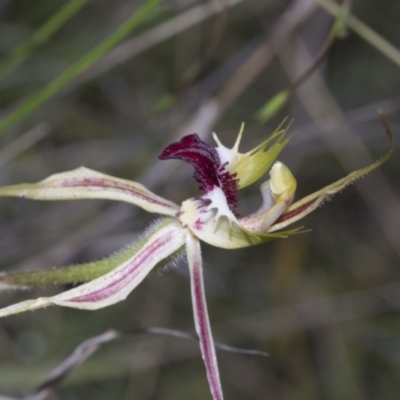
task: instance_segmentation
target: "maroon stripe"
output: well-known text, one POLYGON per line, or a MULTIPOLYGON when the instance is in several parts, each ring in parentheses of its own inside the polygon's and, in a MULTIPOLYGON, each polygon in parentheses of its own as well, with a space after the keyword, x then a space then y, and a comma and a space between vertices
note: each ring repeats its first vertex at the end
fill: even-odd
POLYGON ((109 188, 129 194, 133 194, 133 195, 153 204, 158 204, 170 208, 174 208, 170 203, 155 199, 147 196, 141 191, 133 188, 128 185, 125 185, 121 183, 110 183, 103 179, 85 178, 80 179, 78 178, 72 178, 74 179, 65 180, 61 185, 56 187, 87 187, 109 188))
POLYGON ((97 290, 68 300, 72 302, 94 302, 103 300, 113 295, 120 290, 135 278, 137 274, 141 271, 141 267, 148 257, 154 255, 157 251, 161 250, 173 239, 173 235, 171 233, 167 238, 163 237, 158 239, 150 246, 143 251, 138 253, 131 264, 127 264, 125 268, 125 273, 114 280, 107 286, 97 290), (129 281, 125 280, 129 275, 129 281))
POLYGON ((295 209, 283 214, 275 221, 273 225, 283 222, 292 218, 306 210, 308 208, 318 200, 320 198, 316 198, 295 209))
POLYGON ((198 333, 202 350, 205 365, 212 395, 214 400, 223 400, 219 379, 219 374, 214 355, 214 344, 212 339, 206 307, 206 303, 200 262, 196 258, 193 262, 192 283, 194 292, 195 304, 194 303, 196 317, 198 325, 198 333))

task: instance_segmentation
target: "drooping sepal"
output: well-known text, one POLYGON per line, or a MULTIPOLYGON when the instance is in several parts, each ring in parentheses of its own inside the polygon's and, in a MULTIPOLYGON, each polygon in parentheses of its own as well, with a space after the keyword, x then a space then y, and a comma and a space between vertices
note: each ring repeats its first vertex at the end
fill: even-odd
MULTIPOLYGON (((13 290, 21 290, 50 285, 73 284, 91 281, 113 270, 134 256, 145 244, 154 232, 168 223, 168 220, 162 219, 153 223, 141 236, 137 241, 122 250, 103 259, 86 263, 46 269, 30 271, 6 272, 0 273, 0 291, 13 290)), ((172 262, 185 250, 183 246, 168 257, 159 262, 154 268, 160 268, 172 262)))
POLYGON ((175 219, 167 219, 156 227, 152 234, 148 236, 138 251, 119 266, 102 276, 89 282, 75 288, 51 297, 44 297, 33 300, 26 301, 4 308, 0 310, 0 317, 6 316, 53 305, 92 310, 102 308, 116 303, 125 299, 128 295, 148 274, 157 264, 179 250, 186 243, 186 233, 175 219))
POLYGON ((126 202, 137 205, 147 211, 171 216, 175 216, 179 209, 179 206, 172 202, 164 199, 150 191, 141 184, 127 180, 114 177, 94 171, 83 167, 74 170, 52 175, 46 179, 37 183, 19 184, 0 188, 0 196, 13 196, 41 200, 67 200, 90 199, 106 199, 126 202))

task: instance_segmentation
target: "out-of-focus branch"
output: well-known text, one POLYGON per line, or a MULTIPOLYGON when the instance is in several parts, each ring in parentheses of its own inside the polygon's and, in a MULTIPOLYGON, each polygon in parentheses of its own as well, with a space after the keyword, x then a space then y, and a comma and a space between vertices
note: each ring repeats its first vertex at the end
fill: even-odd
POLYGON ((314 2, 307 0, 292 1, 292 5, 288 8, 275 25, 270 35, 254 52, 245 62, 233 75, 228 82, 215 97, 220 106, 221 112, 226 110, 248 87, 254 81, 270 62, 275 55, 276 50, 280 48, 291 33, 307 19, 315 9, 314 2))
POLYGON ((380 313, 389 312, 400 309, 400 283, 395 283, 351 292, 339 295, 299 302, 292 306, 278 307, 266 312, 242 318, 234 319, 217 327, 219 332, 227 331, 234 332, 242 338, 244 334, 250 338, 265 339, 307 330, 320 327, 352 322, 374 316, 380 313))
MULTIPOLYGON (((198 341, 197 336, 181 331, 174 330, 166 328, 154 327, 148 328, 140 328, 129 331, 122 332, 111 329, 102 334, 91 338, 83 342, 75 348, 71 355, 67 358, 49 373, 41 385, 33 391, 24 397, 24 400, 43 400, 50 392, 53 389, 66 379, 69 374, 83 363, 101 347, 109 342, 126 337, 135 335, 144 334, 167 336, 181 339, 198 341)), ((225 351, 247 355, 258 356, 267 356, 268 354, 264 352, 256 350, 241 349, 229 346, 223 344, 215 343, 216 347, 225 351)))
POLYGON ((337 16, 335 21, 333 22, 329 32, 321 48, 310 65, 292 84, 289 88, 281 91, 275 95, 258 111, 256 115, 260 122, 265 123, 272 117, 278 113, 287 104, 298 88, 304 84, 320 66, 328 54, 336 40, 344 38, 347 33, 347 25, 350 14, 350 11, 352 0, 343 0, 342 4, 341 11, 337 16))
MULTIPOLYGON (((270 34, 253 52, 228 80, 215 96, 205 101, 173 137, 167 139, 173 141, 190 132, 197 132, 204 139, 210 134, 212 127, 221 116, 223 112, 229 108, 266 67, 275 55, 277 50, 295 29, 299 27, 317 8, 311 0, 301 0, 293 2, 276 23, 270 34)), ((47 264, 49 259, 53 260, 57 259, 60 264, 69 262, 70 248, 74 248, 76 253, 81 249, 85 242, 82 237, 86 238, 89 234, 95 236, 111 229, 126 218, 125 211, 119 205, 115 205, 100 215, 86 227, 66 238, 63 242, 34 258, 30 258, 29 265, 18 265, 17 270, 25 269, 34 265, 40 268, 47 264)), ((173 163, 155 163, 135 179, 153 189, 162 184, 178 167, 173 163)), ((137 208, 129 211, 130 218, 136 213, 137 208)))
MULTIPOLYGON (((204 141, 209 134, 213 125, 221 116, 240 96, 260 74, 272 60, 278 50, 293 31, 297 28, 315 11, 316 7, 311 0, 299 0, 292 3, 276 23, 269 36, 261 43, 228 80, 215 96, 203 102, 196 112, 171 140, 176 140, 183 135, 192 132, 197 132, 204 141)), ((154 187, 161 183, 160 175, 164 177, 170 174, 175 168, 172 164, 166 165, 156 164, 151 168, 142 176, 142 180, 147 186, 154 187)))
POLYGON ((0 82, 2 82, 7 75, 14 69, 24 62, 33 52, 38 47, 46 42, 83 7, 87 4, 88 0, 69 0, 41 26, 34 32, 30 35, 27 41, 15 49, 13 53, 3 62, 0 65, 0 82))
MULTIPOLYGON (((320 75, 317 71, 310 79, 306 85, 298 90, 298 94, 304 107, 317 125, 331 151, 337 158, 347 173, 356 169, 361 165, 368 165, 374 161, 358 134, 347 127, 347 134, 356 148, 350 153, 339 151, 340 139, 334 135, 326 133, 325 124, 319 125, 321 120, 331 117, 345 121, 345 116, 320 75)), ((397 232, 400 224, 400 201, 382 172, 378 168, 370 177, 367 182, 361 181, 357 183, 356 187, 373 214, 381 229, 396 253, 400 256, 400 237, 397 232)), ((310 57, 303 42, 297 37, 296 44, 299 64, 306 64, 310 63, 310 57)), ((280 58, 290 78, 295 80, 296 73, 293 69, 295 62, 284 52, 280 52, 280 58)))
MULTIPOLYGON (((213 16, 221 11, 221 2, 218 0, 212 0, 205 4, 195 6, 190 9, 143 33, 125 42, 114 49, 75 81, 68 88, 69 91, 73 90, 78 86, 99 76, 116 66, 160 43, 213 16)), ((223 5, 230 8, 240 3, 243 0, 226 0, 223 5)))
POLYGON ((70 66, 63 72, 45 86, 26 100, 15 109, 5 116, 0 122, 0 134, 2 134, 7 130, 25 118, 35 110, 54 96, 69 83, 79 76, 93 64, 107 53, 123 40, 126 36, 143 23, 154 10, 160 0, 148 0, 143 6, 138 8, 133 14, 110 35, 104 40, 94 47, 70 66))
MULTIPOLYGON (((363 39, 380 52, 400 67, 400 51, 385 39, 374 31, 370 27, 354 16, 349 16, 348 26, 363 39)), ((335 16, 339 15, 341 11, 339 5, 330 0, 314 0, 315 2, 331 14, 335 16)))
POLYGON ((0 166, 1 166, 8 162, 35 144, 49 134, 51 130, 50 126, 46 123, 40 123, 32 129, 22 135, 5 147, 0 151, 0 166))
POLYGON ((219 0, 221 9, 219 13, 218 17, 214 23, 213 31, 211 35, 211 39, 207 49, 204 54, 200 60, 199 64, 195 70, 188 79, 182 86, 178 91, 175 96, 175 101, 185 95, 188 91, 199 78, 202 73, 212 60, 217 51, 222 39, 224 31, 225 31, 228 19, 228 0, 219 0))

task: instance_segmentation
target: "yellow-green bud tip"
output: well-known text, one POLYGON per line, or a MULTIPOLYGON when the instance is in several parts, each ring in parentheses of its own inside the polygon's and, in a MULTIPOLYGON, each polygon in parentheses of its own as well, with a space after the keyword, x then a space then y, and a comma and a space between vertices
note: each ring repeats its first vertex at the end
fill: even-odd
POLYGON ((293 192, 296 188, 296 181, 294 177, 288 168, 282 163, 278 161, 279 162, 275 162, 271 169, 270 173, 271 179, 270 184, 272 192, 276 195, 280 195, 288 191, 293 192))

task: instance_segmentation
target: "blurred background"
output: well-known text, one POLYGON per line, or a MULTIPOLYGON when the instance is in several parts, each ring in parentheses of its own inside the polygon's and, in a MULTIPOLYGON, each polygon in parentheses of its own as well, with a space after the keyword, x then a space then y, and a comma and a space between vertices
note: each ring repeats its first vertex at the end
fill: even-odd
MULTIPOLYGON (((293 120, 295 135, 280 158, 298 178, 298 199, 333 182, 353 170, 368 165, 388 151, 388 141, 375 111, 380 107, 387 115, 396 139, 400 124, 400 43, 400 1, 354 0, 352 12, 357 19, 344 38, 335 41, 305 84, 298 87, 286 105, 266 122, 256 113, 279 91, 289 88, 313 63, 325 46, 334 19, 329 11, 332 1, 292 0, 166 0, 155 7, 124 40, 112 46, 112 50, 54 91, 54 96, 8 123, 7 117, 119 28, 145 2, 122 0, 17 0, 0 0, 0 118, 0 184, 38 181, 54 173, 85 166, 112 175, 139 181, 159 194, 177 202, 198 195, 191 168, 177 161, 157 161, 157 156, 168 143, 194 131, 210 142, 213 130, 227 146, 233 144, 242 121, 246 122, 242 151, 249 150, 267 137, 286 116, 293 120), (51 19, 65 7, 71 7, 63 22, 51 19), (59 27, 40 36, 41 28, 50 21, 59 27)), ((310 232, 256 247, 231 251, 203 246, 208 303, 215 340, 232 346, 267 351, 268 358, 217 351, 226 399, 326 399, 398 399, 400 390, 400 221, 398 148, 386 164, 343 192, 301 222, 310 232)), ((124 302, 96 312, 51 308, 3 319, 0 325, 0 394, 16 399, 29 392, 82 341, 108 330, 158 326, 194 333, 187 267, 183 259, 176 266, 151 274, 124 302)), ((134 241, 155 217, 127 204, 93 201, 49 203, 3 198, 0 202, 0 271, 35 270, 99 259, 134 241)), ((153 399, 200 400, 211 398, 197 342, 177 338, 137 335, 105 345, 46 398, 53 400, 153 399)), ((45 288, 21 293, 0 292, 0 306, 58 291, 64 288, 45 288)), ((260 200, 257 183, 239 194, 239 210, 243 215, 259 207, 260 200)))

